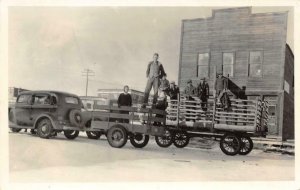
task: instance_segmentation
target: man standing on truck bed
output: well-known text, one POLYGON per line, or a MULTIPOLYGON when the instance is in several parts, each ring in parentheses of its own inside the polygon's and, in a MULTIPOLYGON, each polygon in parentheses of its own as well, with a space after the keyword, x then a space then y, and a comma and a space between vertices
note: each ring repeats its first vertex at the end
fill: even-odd
POLYGON ((149 94, 153 86, 154 94, 153 101, 153 105, 155 105, 157 100, 159 84, 162 77, 166 75, 162 64, 158 61, 159 56, 158 53, 154 53, 153 57, 153 61, 151 61, 148 65, 146 72, 146 76, 148 79, 144 95, 144 99, 142 107, 145 108, 148 102, 149 94))
MULTIPOLYGON (((131 107, 132 105, 132 98, 130 94, 128 93, 129 89, 129 87, 130 86, 126 85, 124 87, 124 93, 122 93, 119 95, 118 102, 118 107, 125 106, 131 107)), ((121 109, 120 113, 123 114, 129 114, 129 112, 127 111, 122 111, 121 109)), ((122 120, 126 123, 129 123, 129 120, 127 119, 122 120)))

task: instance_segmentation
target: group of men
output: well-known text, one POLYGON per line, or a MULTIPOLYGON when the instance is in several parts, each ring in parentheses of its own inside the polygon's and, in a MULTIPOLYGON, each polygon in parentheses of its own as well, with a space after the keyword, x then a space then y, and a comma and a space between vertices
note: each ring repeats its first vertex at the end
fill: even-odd
MULTIPOLYGON (((142 108, 144 108, 147 106, 150 92, 153 87, 154 93, 152 107, 159 109, 165 110, 168 106, 167 101, 167 96, 169 96, 171 100, 177 100, 179 95, 179 89, 173 80, 171 83, 166 79, 167 75, 161 62, 158 61, 159 57, 159 53, 154 53, 152 61, 148 64, 146 72, 147 82, 145 90, 142 108)), ((209 85, 204 77, 200 82, 195 88, 192 83, 192 80, 188 80, 186 88, 184 89, 183 94, 188 100, 193 100, 196 95, 201 101, 201 106, 204 111, 207 110, 207 101, 209 97, 209 85)), ((223 104, 225 108, 229 106, 228 102, 229 100, 227 92, 228 88, 228 79, 221 74, 223 73, 218 73, 217 78, 215 82, 215 91, 217 99, 217 103, 223 104)), ((132 106, 132 100, 130 95, 128 92, 130 87, 126 86, 124 88, 124 92, 119 96, 118 103, 119 106, 132 106)))

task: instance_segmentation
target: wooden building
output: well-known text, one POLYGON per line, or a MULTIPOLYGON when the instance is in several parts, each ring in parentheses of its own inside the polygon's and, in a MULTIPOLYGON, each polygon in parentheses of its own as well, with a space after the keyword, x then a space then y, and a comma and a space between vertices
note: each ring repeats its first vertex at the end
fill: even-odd
POLYGON ((252 99, 261 98, 270 102, 269 134, 279 137, 283 140, 294 138, 294 56, 290 48, 286 43, 288 12, 260 13, 252 14, 250 7, 234 8, 213 10, 212 17, 192 19, 182 21, 181 43, 179 67, 179 76, 178 83, 181 89, 185 87, 188 79, 192 79, 194 87, 198 84, 201 78, 205 77, 208 81, 212 95, 216 73, 222 72, 224 76, 228 76, 231 83, 230 88, 235 95, 244 90, 248 99, 252 99))

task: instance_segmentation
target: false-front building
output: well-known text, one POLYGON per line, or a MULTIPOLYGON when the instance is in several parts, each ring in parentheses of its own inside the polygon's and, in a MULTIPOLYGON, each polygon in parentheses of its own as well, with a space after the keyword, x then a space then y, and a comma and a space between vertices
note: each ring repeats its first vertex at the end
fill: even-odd
POLYGON ((252 14, 250 6, 241 8, 236 8, 213 10, 212 17, 183 20, 182 25, 181 44, 179 66, 179 76, 178 83, 181 89, 185 87, 188 79, 192 80, 195 87, 200 81, 200 79, 205 77, 208 81, 212 95, 216 73, 222 72, 224 76, 229 77, 231 91, 235 94, 244 89, 248 99, 253 99, 260 98, 269 101, 270 105, 269 110, 269 134, 277 136, 284 140, 294 138, 294 56, 290 48, 286 43, 288 12, 262 13, 252 14))

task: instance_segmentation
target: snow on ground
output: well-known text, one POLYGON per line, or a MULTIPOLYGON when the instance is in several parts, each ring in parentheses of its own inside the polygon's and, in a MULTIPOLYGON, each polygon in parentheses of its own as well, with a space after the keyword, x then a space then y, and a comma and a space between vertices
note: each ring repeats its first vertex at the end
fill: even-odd
POLYGON ((228 181, 244 181, 253 180, 257 181, 276 180, 294 180, 294 156, 284 155, 277 153, 266 153, 261 150, 253 150, 248 156, 227 156, 223 154, 219 148, 217 143, 210 149, 202 149, 187 147, 183 149, 179 149, 173 146, 166 148, 161 148, 157 146, 154 140, 150 140, 150 143, 144 149, 137 149, 131 146, 129 142, 121 149, 111 148, 104 137, 99 140, 91 140, 86 137, 84 133, 74 140, 67 140, 64 136, 60 135, 53 139, 43 139, 27 134, 18 133, 20 134, 10 133, 10 182, 26 182, 30 183, 39 182, 95 182, 128 181, 228 181))

